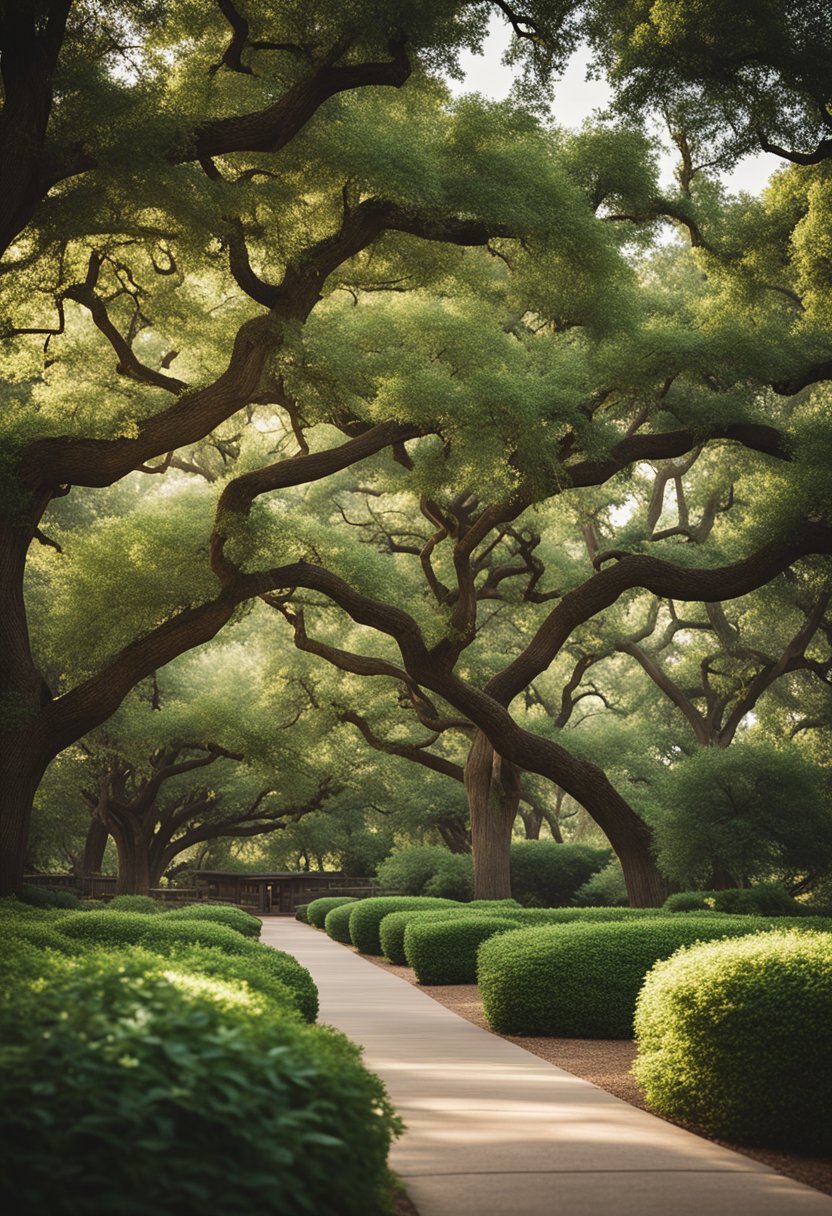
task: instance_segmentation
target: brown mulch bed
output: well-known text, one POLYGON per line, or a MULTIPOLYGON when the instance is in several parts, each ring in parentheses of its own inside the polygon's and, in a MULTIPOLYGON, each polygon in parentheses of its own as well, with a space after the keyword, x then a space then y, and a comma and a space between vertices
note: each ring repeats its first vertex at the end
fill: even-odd
MULTIPOLYGON (((557 1066, 592 1083, 642 1110, 649 1110, 639 1087, 630 1073, 636 1046, 628 1040, 566 1039, 547 1037, 521 1037, 505 1035, 506 1039, 557 1066)), ((780 1173, 832 1196, 832 1157, 817 1157, 733 1144, 710 1135, 697 1128, 687 1127, 698 1135, 766 1164, 780 1173)), ((415 985, 438 1002, 488 1032, 493 1033, 484 1015, 479 991, 476 985, 418 986, 411 968, 392 965, 379 958, 364 956, 370 961, 415 985)))

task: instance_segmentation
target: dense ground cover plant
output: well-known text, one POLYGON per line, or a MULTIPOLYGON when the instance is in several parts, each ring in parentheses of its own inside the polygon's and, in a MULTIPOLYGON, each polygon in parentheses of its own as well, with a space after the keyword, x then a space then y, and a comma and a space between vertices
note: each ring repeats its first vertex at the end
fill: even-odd
POLYGON ((694 1123, 712 1134, 740 1142, 824 1153, 832 1150, 832 1043, 828 1031, 832 1018, 832 933, 776 932, 690 947, 653 966, 638 997, 635 1021, 638 1050, 634 1071, 649 1102, 660 1114, 694 1123))
MULTIPOLYGON (((519 1034, 542 1034, 568 1037, 627 1038, 632 1034, 636 999, 646 974, 656 962, 697 941, 741 936, 790 923, 762 918, 691 914, 687 916, 650 917, 618 922, 588 923, 522 929, 484 943, 478 954, 478 980, 488 1020, 497 1031, 519 1034)), ((828 928, 828 923, 809 917, 789 922, 802 928, 828 928)))
POLYGON ((107 906, 114 911, 128 911, 153 914, 164 912, 161 904, 150 896, 140 895, 121 894, 114 896, 107 906))
POLYGON ((334 908, 348 904, 356 903, 355 897, 345 896, 330 896, 319 898, 310 902, 307 906, 307 923, 317 928, 323 928, 328 913, 334 908))
POLYGON ((2 1197, 24 1212, 51 1211, 63 1216, 97 1216, 103 1209, 136 1216, 171 1210, 194 1216, 209 1204, 230 1213, 253 1209, 276 1216, 290 1210, 341 1216, 387 1211, 386 1154, 396 1123, 380 1082, 361 1066, 358 1050, 336 1031, 304 1025, 240 983, 229 984, 189 972, 183 959, 175 964, 136 948, 117 954, 92 948, 80 959, 50 964, 49 974, 27 981, 24 963, 17 966, 17 984, 0 1005, 2 1076, 0 1083, 2 1197))
POLYGON ((481 943, 495 936, 516 928, 516 920, 481 913, 438 922, 411 921, 407 926, 404 935, 404 951, 408 965, 413 969, 420 984, 459 984, 472 983, 476 981, 477 951, 481 943))

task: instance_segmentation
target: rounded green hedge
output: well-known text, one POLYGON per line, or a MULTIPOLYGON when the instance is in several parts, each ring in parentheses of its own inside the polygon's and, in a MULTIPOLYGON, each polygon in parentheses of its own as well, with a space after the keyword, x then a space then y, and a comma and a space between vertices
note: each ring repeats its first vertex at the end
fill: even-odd
POLYGON ((323 929, 327 914, 334 908, 357 902, 355 897, 341 896, 330 896, 317 898, 309 904, 307 910, 307 923, 314 927, 323 929))
POLYGON ((114 896, 107 906, 114 911, 129 911, 147 914, 155 914, 162 911, 161 905, 150 896, 140 895, 123 894, 114 896))
POLYGON ((219 924, 232 929, 247 937, 259 938, 263 924, 258 918, 233 905, 213 904, 191 904, 162 913, 166 920, 196 920, 219 924))
POLYGON ((776 932, 691 947, 653 966, 639 995, 635 1021, 639 1052, 633 1070, 651 1106, 663 1115, 688 1121, 715 1135, 739 1142, 828 1154, 832 1147, 832 933, 776 932))
MULTIPOLYGON (((516 930, 484 943, 479 951, 478 976, 486 1016, 495 1030, 515 1034, 597 1038, 629 1038, 632 1033, 635 1004, 643 979, 654 963, 671 955, 680 946, 723 937, 736 937, 784 925, 782 920, 775 922, 761 918, 689 914, 601 923, 577 923, 516 930)), ((814 925, 807 917, 793 922, 802 929, 814 925)), ((814 922, 815 927, 826 928, 827 924, 814 922)))
POLYGON ((383 917, 390 912, 414 908, 459 907, 454 901, 436 898, 400 896, 381 896, 359 900, 352 906, 349 921, 351 943, 362 953, 373 955, 382 955, 382 950, 379 935, 379 927, 383 917))
POLYGON ((55 919, 56 930, 71 941, 79 942, 89 947, 97 945, 112 948, 138 944, 164 956, 170 956, 189 946, 213 948, 229 956, 243 956, 262 971, 289 985, 296 993, 301 1012, 308 1021, 314 1021, 317 1015, 318 992, 310 973, 293 957, 219 924, 185 918, 104 911, 69 913, 55 919))
POLYGON ((516 921, 482 913, 438 922, 426 922, 422 918, 411 921, 407 926, 404 935, 404 948, 408 964, 413 968, 419 983, 436 985, 473 983, 476 979, 478 949, 481 943, 499 934, 516 929, 516 921))
POLYGON ((20 982, 0 1007, 0 1197, 17 1213, 51 1212, 56 1216, 97 1216, 105 1210, 124 1216, 158 1216, 159 1211, 201 1216, 208 1210, 240 1215, 250 1211, 276 1216, 296 1211, 331 1216, 379 1216, 388 1209, 387 1150, 397 1125, 380 1081, 361 1066, 358 1048, 332 1029, 302 1025, 247 989, 172 968, 143 950, 118 954, 97 950, 65 963, 36 983, 20 982))
POLYGON ((451 919, 462 916, 478 915, 478 912, 470 913, 467 905, 456 908, 426 909, 412 909, 389 913, 380 921, 379 936, 383 955, 389 963, 401 966, 408 966, 404 948, 404 937, 406 926, 416 919, 430 921, 451 919))
MULTIPOLYGON (((309 999, 305 1000, 307 986, 302 983, 298 984, 292 968, 284 965, 268 967, 261 954, 230 955, 212 947, 178 943, 172 946, 165 956, 174 968, 181 968, 189 972, 217 979, 227 983, 244 983, 254 992, 267 998, 288 1016, 295 1016, 298 1020, 315 1021, 316 1007, 310 1009, 309 999)), ((291 959, 291 955, 281 957, 291 959)))
POLYGON ((43 887, 31 884, 23 884, 18 891, 17 898, 21 902, 40 909, 78 909, 81 905, 81 901, 75 893, 68 890, 43 887))
POLYGON ((308 923, 307 913, 309 905, 308 904, 300 904, 296 906, 294 915, 296 920, 302 923, 308 923))
POLYGON ((342 905, 331 910, 327 915, 324 922, 324 927, 327 934, 333 940, 346 944, 351 944, 350 929, 350 920, 354 905, 342 905))

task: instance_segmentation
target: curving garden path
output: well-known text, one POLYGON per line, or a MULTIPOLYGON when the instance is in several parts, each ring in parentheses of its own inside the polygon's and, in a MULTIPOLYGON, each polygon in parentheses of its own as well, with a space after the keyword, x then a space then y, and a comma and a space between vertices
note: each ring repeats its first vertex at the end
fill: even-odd
POLYGON ((364 1046, 366 1064, 381 1076, 408 1129, 392 1150, 391 1165, 403 1179, 420 1216, 700 1216, 832 1216, 832 1198, 773 1172, 769 1167, 707 1141, 625 1103, 606 1092, 465 1021, 410 984, 376 966, 312 928, 286 918, 266 918, 261 940, 294 955, 310 970, 321 992, 320 1020, 333 1025, 364 1046))

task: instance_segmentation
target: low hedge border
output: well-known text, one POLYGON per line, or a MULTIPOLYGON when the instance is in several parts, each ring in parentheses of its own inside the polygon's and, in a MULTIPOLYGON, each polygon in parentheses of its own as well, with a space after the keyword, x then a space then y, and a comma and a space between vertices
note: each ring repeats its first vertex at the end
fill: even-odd
MULTIPOLYGON (((736 937, 783 927, 783 919, 690 915, 620 922, 568 924, 516 930, 483 943, 478 956, 478 979, 487 1018, 495 1030, 509 1034, 597 1038, 630 1038, 637 996, 645 976, 655 962, 670 956, 677 948, 702 940, 736 937)), ((793 924, 801 929, 829 929, 829 923, 813 918, 798 918, 793 924)))
POLYGON ((476 981, 477 953, 480 944, 497 935, 516 930, 516 922, 507 918, 500 918, 483 913, 433 922, 420 918, 411 921, 405 928, 404 947, 408 964, 412 967, 419 983, 429 985, 466 984, 476 981))
POLYGON ((351 908, 349 922, 351 943, 362 953, 377 956, 383 954, 379 936, 379 927, 382 920, 389 912, 419 908, 460 907, 455 901, 438 898, 398 896, 382 896, 358 900, 351 908))
POLYGON ((350 926, 350 920, 353 909, 353 905, 342 905, 331 910, 325 918, 324 927, 326 933, 331 939, 347 945, 351 945, 350 926))
POLYGON ((334 908, 357 902, 355 897, 343 896, 324 896, 310 902, 307 908, 307 923, 316 928, 323 929, 327 914, 334 908))
POLYGON ((479 912, 469 912, 466 905, 458 908, 442 909, 410 909, 389 913, 380 921, 379 934, 383 955, 387 961, 395 965, 408 966, 404 948, 404 938, 406 927, 415 920, 429 922, 479 915, 479 912))
POLYGON ((828 1033, 832 1020, 832 934, 773 930, 769 933, 686 948, 652 967, 639 994, 635 1020, 638 1053, 633 1071, 652 1107, 662 1115, 692 1123, 714 1135, 738 1142, 820 1153, 832 1152, 832 1039, 828 1033))
POLYGON ((194 920, 219 924, 232 929, 245 936, 252 938, 260 938, 263 923, 256 917, 233 905, 200 903, 188 905, 163 912, 162 916, 167 920, 194 920))

